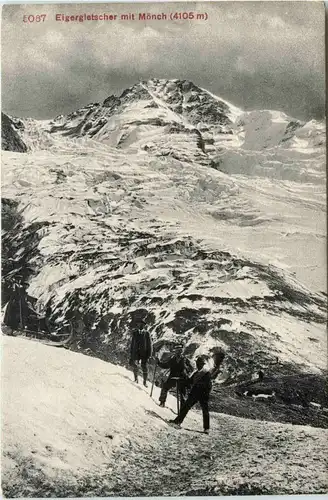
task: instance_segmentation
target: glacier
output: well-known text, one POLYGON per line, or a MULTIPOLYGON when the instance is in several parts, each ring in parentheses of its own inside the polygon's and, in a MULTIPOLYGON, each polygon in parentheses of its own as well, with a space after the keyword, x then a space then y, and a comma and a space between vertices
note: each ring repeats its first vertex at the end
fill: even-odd
POLYGON ((326 248, 325 123, 316 121, 302 122, 280 111, 266 110, 244 111, 188 81, 154 79, 137 83, 117 96, 110 96, 102 103, 92 103, 69 114, 42 121, 8 116, 2 124, 9 122, 13 139, 2 153, 2 199, 11 222, 3 227, 4 323, 18 329, 18 301, 21 305, 26 329, 37 329, 34 312, 46 316, 53 332, 62 333, 70 321, 75 333, 73 347, 122 364, 128 363, 126 351, 131 326, 142 318, 146 321, 158 352, 183 339, 187 355, 210 354, 217 347, 223 347, 227 352, 225 377, 238 381, 247 378, 256 367, 264 367, 273 373, 324 373, 326 366, 326 248))

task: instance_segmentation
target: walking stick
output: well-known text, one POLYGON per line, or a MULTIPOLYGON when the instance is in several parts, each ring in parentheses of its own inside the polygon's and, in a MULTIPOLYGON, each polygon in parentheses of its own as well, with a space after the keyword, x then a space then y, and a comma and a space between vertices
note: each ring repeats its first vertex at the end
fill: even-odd
POLYGON ((156 373, 158 362, 157 358, 156 361, 154 371, 152 384, 151 388, 150 397, 152 397, 153 391, 155 380, 156 373))
POLYGON ((172 377, 172 380, 176 380, 176 390, 177 408, 177 413, 179 416, 180 406, 180 399, 179 382, 180 378, 178 377, 172 377))

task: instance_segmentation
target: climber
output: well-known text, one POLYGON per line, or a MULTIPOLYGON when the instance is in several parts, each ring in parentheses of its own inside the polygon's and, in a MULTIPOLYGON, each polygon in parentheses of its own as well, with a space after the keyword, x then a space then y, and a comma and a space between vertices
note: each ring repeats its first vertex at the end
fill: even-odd
POLYGON ((182 406, 180 413, 174 420, 168 422, 179 428, 180 428, 183 421, 191 408, 198 402, 199 402, 202 409, 203 417, 203 423, 204 433, 208 434, 210 425, 209 414, 209 398, 212 387, 212 382, 217 376, 220 370, 220 366, 224 360, 225 354, 222 350, 214 355, 214 368, 211 370, 205 367, 205 361, 203 357, 198 357, 196 360, 197 369, 190 378, 191 389, 186 402, 182 406))
POLYGON ((137 328, 132 331, 132 338, 130 350, 130 359, 129 363, 131 367, 132 365, 134 376, 134 381, 138 384, 138 366, 140 360, 143 376, 143 384, 146 388, 147 386, 148 369, 147 365, 148 361, 151 356, 152 352, 152 343, 151 338, 149 332, 145 328, 143 323, 140 328, 137 328))
POLYGON ((192 370, 192 366, 189 360, 182 354, 183 348, 182 344, 176 345, 172 356, 166 361, 160 361, 157 357, 156 360, 159 367, 170 370, 168 377, 163 383, 159 399, 160 406, 165 407, 166 398, 167 398, 168 391, 177 385, 177 387, 181 403, 184 403, 186 395, 186 389, 188 381, 188 375, 192 370))

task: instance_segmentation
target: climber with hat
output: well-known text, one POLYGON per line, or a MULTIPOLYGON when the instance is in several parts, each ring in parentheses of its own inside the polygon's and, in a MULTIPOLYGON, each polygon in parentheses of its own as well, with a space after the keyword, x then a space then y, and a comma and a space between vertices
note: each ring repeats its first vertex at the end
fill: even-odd
POLYGON ((129 365, 133 368, 134 378, 135 382, 138 383, 138 379, 139 363, 141 360, 141 365, 143 376, 143 385, 147 388, 148 368, 148 362, 152 354, 152 340, 150 334, 147 329, 145 320, 139 319, 138 325, 132 329, 132 333, 130 349, 130 356, 129 365))
POLYGON ((189 374, 190 374, 193 368, 188 358, 183 355, 183 344, 175 344, 173 354, 166 361, 162 361, 157 358, 156 359, 158 366, 164 369, 168 369, 169 371, 168 377, 163 382, 159 399, 160 406, 165 407, 168 391, 176 386, 178 390, 181 402, 183 403, 186 397, 186 391, 189 374))
POLYGON ((197 370, 192 375, 189 380, 191 385, 191 388, 187 400, 182 406, 178 416, 174 420, 170 420, 169 423, 179 428, 191 408, 198 402, 201 406, 203 417, 203 423, 204 433, 208 434, 210 425, 209 412, 209 399, 212 386, 212 381, 216 378, 220 371, 220 367, 225 357, 225 352, 222 350, 214 354, 213 358, 214 364, 214 368, 210 370, 206 366, 206 362, 203 356, 199 356, 196 360, 196 364, 197 370))

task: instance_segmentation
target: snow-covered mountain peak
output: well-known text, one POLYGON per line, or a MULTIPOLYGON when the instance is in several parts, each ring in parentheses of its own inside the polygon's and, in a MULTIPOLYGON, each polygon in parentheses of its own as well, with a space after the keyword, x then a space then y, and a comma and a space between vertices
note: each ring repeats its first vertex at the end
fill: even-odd
POLYGON ((158 98, 165 102, 166 105, 179 114, 183 115, 187 119, 194 125, 202 122, 217 126, 219 125, 224 126, 231 125, 243 111, 221 98, 187 80, 171 79, 173 80, 152 79, 146 82, 142 82, 142 85, 158 98))

